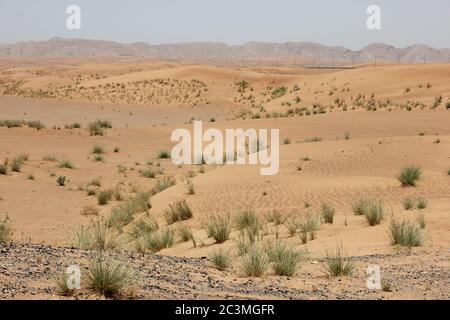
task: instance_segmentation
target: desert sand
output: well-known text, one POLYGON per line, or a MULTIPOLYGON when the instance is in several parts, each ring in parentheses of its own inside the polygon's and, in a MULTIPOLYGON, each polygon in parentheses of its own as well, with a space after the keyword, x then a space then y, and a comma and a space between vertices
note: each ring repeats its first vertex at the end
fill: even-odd
MULTIPOLYGON (((229 68, 205 65, 191 65, 161 61, 155 62, 120 60, 100 62, 60 59, 35 65, 19 60, 3 60, 0 65, 0 120, 39 120, 46 126, 42 129, 0 127, 0 163, 21 154, 29 155, 19 171, 0 175, 0 217, 9 216, 14 233, 11 240, 16 244, 1 246, 0 282, 6 289, 0 292, 0 298, 60 298, 50 280, 52 273, 78 259, 82 265, 91 253, 74 249, 71 235, 76 227, 110 215, 112 209, 139 191, 149 190, 165 177, 174 179, 176 184, 152 196, 150 209, 133 217, 132 221, 118 229, 123 239, 138 220, 153 217, 161 228, 177 229, 181 222, 168 226, 163 212, 174 202, 186 200, 194 216, 183 222, 191 228, 195 241, 183 241, 176 232, 174 245, 154 253, 135 254, 135 244, 125 241, 119 248, 125 252, 121 258, 132 260, 141 277, 154 277, 149 265, 160 264, 166 277, 135 289, 137 298, 250 298, 309 299, 342 298, 352 299, 449 298, 450 184, 450 64, 410 65, 362 65, 355 69, 339 70, 320 70, 297 68, 229 68), (202 120, 205 127, 225 128, 280 128, 280 172, 273 176, 261 176, 257 165, 174 165, 170 159, 158 159, 158 153, 171 150, 170 133, 177 128, 192 129, 192 120, 202 120), (235 245, 240 233, 234 226, 229 240, 219 244, 203 228, 213 215, 234 216, 241 210, 253 210, 264 223, 259 242, 281 241, 308 253, 291 277, 276 276, 270 268, 263 277, 250 280, 239 268, 241 261, 235 245), (333 224, 322 224, 314 239, 303 244, 298 234, 291 236, 284 224, 278 226, 264 219, 275 209, 285 217, 308 212, 319 213, 324 202, 333 207, 335 214, 333 224), (421 213, 426 221, 423 245, 406 250, 392 245, 389 235, 390 221, 404 219, 415 220, 421 213), (355 274, 338 281, 326 277, 322 271, 327 250, 333 250, 340 242, 355 263, 355 274), (371 227, 364 216, 354 215, 352 205, 362 197, 380 199, 388 212, 380 224, 371 227), (378 264, 389 273, 393 288, 392 293, 365 289, 366 269, 369 264, 378 264), (101 181, 101 186, 91 188, 121 190, 121 199, 114 199, 100 206, 96 197, 87 195, 88 185, 95 177, 101 181), (397 178, 402 166, 420 166, 423 175, 415 187, 402 187, 397 178), (207 257, 218 248, 231 251, 233 267, 226 271, 217 271, 207 257), (89 123, 98 119, 107 120, 113 125, 101 136, 94 136, 86 129, 89 123), (24 269, 37 264, 34 276, 17 288, 20 271, 14 271, 14 260, 24 269), (421 197, 427 200, 426 208, 406 210, 402 201, 408 197, 421 197), (183 282, 181 274, 169 272, 174 265, 191 270, 194 285, 183 282), (48 156, 72 162, 73 168, 62 168, 48 156), (195 194, 188 194, 185 183, 189 179, 195 187, 195 194), (103 148, 101 159, 91 152, 96 144, 103 148), (82 215, 86 207, 98 209, 95 216, 82 215), (141 174, 149 168, 158 173, 149 179, 141 174), (157 282, 167 289, 148 291, 157 282), (61 175, 67 178, 62 187, 56 181, 61 175), (198 280, 205 272, 213 281, 198 280), (79 123, 82 128, 69 128, 72 123, 79 123), (41 268, 42 260, 49 263, 41 268)), ((86 292, 82 297, 97 298, 86 292)))

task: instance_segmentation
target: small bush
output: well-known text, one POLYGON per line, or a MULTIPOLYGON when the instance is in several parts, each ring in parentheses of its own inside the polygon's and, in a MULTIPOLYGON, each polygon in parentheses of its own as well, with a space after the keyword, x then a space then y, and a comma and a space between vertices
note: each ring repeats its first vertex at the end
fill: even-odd
POLYGON ((425 229, 426 227, 426 220, 424 215, 423 212, 419 212, 417 216, 417 222, 421 229, 425 229))
POLYGON ((51 162, 55 162, 57 161, 57 157, 53 154, 47 154, 49 155, 44 155, 42 158, 42 160, 51 162))
POLYGON ((217 249, 212 252, 209 257, 211 261, 216 268, 220 270, 224 270, 228 269, 231 265, 232 261, 230 254, 222 249, 217 249))
POLYGON ((285 222, 286 218, 284 214, 279 211, 275 210, 272 211, 266 215, 266 220, 270 223, 274 223, 275 226, 281 225, 285 222))
POLYGON ((142 252, 148 250, 154 253, 163 250, 161 249, 169 248, 173 245, 174 241, 174 231, 168 228, 166 229, 158 230, 158 231, 145 235, 139 239, 136 244, 137 250, 142 252))
POLYGON ((374 226, 380 224, 383 219, 385 214, 385 210, 384 206, 382 202, 378 200, 371 200, 368 205, 367 210, 364 214, 366 219, 368 222, 370 226, 374 226))
POLYGON ((254 246, 242 257, 242 268, 245 275, 251 277, 261 277, 265 273, 269 266, 269 260, 267 256, 264 251, 254 246))
POLYGON ((0 174, 3 175, 7 175, 8 171, 8 166, 3 164, 0 164, 0 174))
POLYGON ((428 202, 426 198, 422 197, 417 197, 416 201, 416 205, 417 209, 421 209, 421 210, 426 208, 428 206, 428 202))
POLYGON ((176 183, 175 179, 174 179, 171 177, 165 177, 161 179, 156 180, 158 181, 157 182, 156 186, 152 189, 151 194, 154 195, 163 191, 175 185, 176 183))
POLYGON ((169 204, 169 209, 168 209, 164 212, 164 216, 166 220, 166 221, 169 225, 179 221, 187 220, 193 217, 193 214, 189 206, 185 200, 182 200, 170 205, 169 204))
POLYGON ((193 183, 189 178, 186 183, 186 185, 187 193, 192 195, 195 194, 195 188, 193 183))
POLYGON ((410 186, 415 186, 418 180, 420 180, 422 173, 421 168, 417 166, 408 166, 402 168, 399 175, 398 174, 398 179, 401 183, 401 185, 405 187, 410 186))
POLYGON ((259 221, 254 210, 252 209, 245 209, 247 210, 240 211, 235 218, 235 222, 236 226, 239 230, 243 230, 249 227, 258 223, 259 221))
POLYGON ((104 154, 105 152, 104 148, 102 147, 104 146, 99 145, 95 145, 92 150, 91 153, 94 154, 104 154))
POLYGON ((291 144, 291 142, 290 138, 285 138, 283 141, 284 144, 287 145, 291 144))
POLYGON ((182 241, 186 242, 194 239, 191 228, 187 225, 183 223, 179 225, 177 229, 178 234, 180 237, 182 241))
POLYGON ((341 243, 341 245, 337 246, 334 252, 331 255, 327 250, 325 261, 325 267, 324 271, 326 275, 334 277, 341 276, 348 276, 353 274, 354 268, 354 264, 347 258, 343 248, 341 243))
POLYGON ((407 220, 400 222, 393 220, 392 221, 389 229, 390 233, 391 241, 393 245, 398 245, 404 247, 417 247, 422 245, 423 241, 423 235, 421 227, 407 220))
POLYGON ((111 190, 100 190, 97 194, 97 199, 98 205, 106 205, 112 199, 113 193, 111 190))
POLYGON ((332 224, 334 219, 334 215, 335 211, 334 208, 325 203, 323 203, 321 207, 321 212, 322 220, 326 223, 332 224))
POLYGON ((406 197, 408 198, 403 199, 403 206, 405 210, 409 210, 413 209, 414 205, 414 199, 410 197, 406 197))
POLYGON ((81 211, 81 215, 86 216, 98 216, 99 212, 99 209, 93 206, 84 206, 81 211))
POLYGON ((160 159, 169 159, 171 157, 170 152, 166 151, 167 150, 163 150, 159 152, 157 158, 160 159))
POLYGON ((83 278, 87 288, 92 290, 97 293, 102 294, 107 297, 117 297, 131 281, 131 276, 129 272, 129 266, 120 264, 119 262, 106 261, 100 258, 89 260, 89 265, 87 271, 86 270, 83 278))
POLYGON ((120 229, 125 226, 132 222, 136 214, 144 212, 151 208, 150 199, 150 194, 147 192, 139 192, 136 196, 113 208, 110 215, 107 219, 106 225, 110 228, 115 227, 116 229, 120 229))
POLYGON ((370 200, 366 198, 360 198, 352 204, 352 209, 355 215, 365 215, 368 209, 367 209, 371 201, 372 200, 370 200))
POLYGON ((59 160, 58 166, 61 168, 73 169, 74 167, 74 165, 68 160, 61 160, 60 162, 59 160))
POLYGON ((222 243, 229 239, 229 236, 231 232, 231 227, 230 214, 224 215, 213 215, 208 218, 208 221, 205 227, 208 237, 214 238, 217 243, 222 243))
POLYGON ((104 157, 101 155, 95 155, 94 160, 96 162, 102 162, 104 161, 104 157))
POLYGON ((71 289, 68 284, 69 278, 69 274, 65 272, 58 272, 54 274, 53 274, 51 278, 52 281, 56 287, 58 293, 64 296, 70 296, 74 294, 75 293, 75 289, 71 289))
POLYGON ((273 269, 276 275, 285 276, 292 276, 297 269, 298 264, 302 255, 301 253, 296 251, 293 247, 278 241, 274 244, 270 244, 266 249, 268 256, 270 260, 273 264, 273 269))
POLYGON ((130 233, 131 238, 135 240, 159 230, 159 226, 157 222, 154 218, 145 218, 147 219, 142 219, 138 221, 134 224, 132 229, 130 233))
POLYGON ((101 187, 102 184, 100 178, 96 177, 98 178, 94 178, 86 184, 88 185, 86 186, 92 186, 101 187))
POLYGON ((147 169, 141 170, 139 172, 142 177, 149 178, 155 178, 157 174, 157 173, 154 169, 150 168, 145 168, 147 169))
POLYGON ((0 244, 4 244, 10 242, 13 234, 12 226, 11 228, 10 224, 10 220, 8 216, 4 217, 6 218, 0 219, 0 244))

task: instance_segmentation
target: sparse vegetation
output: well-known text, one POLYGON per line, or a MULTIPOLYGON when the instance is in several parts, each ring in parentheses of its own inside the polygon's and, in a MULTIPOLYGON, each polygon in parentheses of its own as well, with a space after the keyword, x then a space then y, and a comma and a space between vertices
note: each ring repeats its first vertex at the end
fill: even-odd
POLYGON ((105 152, 104 147, 100 145, 95 145, 92 150, 91 153, 94 154, 104 154, 105 152))
POLYGON ((380 224, 383 219, 385 215, 386 210, 381 200, 372 200, 370 201, 369 201, 365 211, 364 215, 370 226, 374 226, 380 224))
POLYGON ((409 210, 413 209, 414 205, 414 199, 410 197, 407 197, 403 199, 403 206, 405 210, 409 210))
POLYGON ((212 252, 209 257, 211 262, 212 262, 215 267, 220 270, 224 270, 228 269, 231 265, 232 261, 231 257, 229 253, 222 249, 217 249, 213 251, 212 252))
POLYGON ((389 229, 390 233, 391 241, 393 245, 398 245, 404 247, 417 247, 422 245, 423 241, 423 235, 421 227, 410 221, 406 220, 399 222, 393 219, 389 229))
POLYGON ((148 250, 152 252, 158 252, 165 248, 169 248, 173 245, 174 241, 174 231, 169 228, 161 229, 150 234, 146 234, 142 237, 137 240, 136 245, 137 250, 141 252, 148 250))
POLYGON ((164 212, 164 216, 166 220, 166 221, 169 225, 179 221, 187 220, 193 217, 193 214, 189 206, 185 200, 182 200, 170 205, 169 204, 169 209, 168 209, 164 212))
POLYGON ((193 183, 192 180, 189 179, 186 181, 186 185, 187 193, 192 195, 195 194, 195 188, 193 183))
POLYGON ((84 206, 81 211, 81 215, 86 216, 98 216, 99 212, 99 209, 93 206, 84 206))
POLYGON ((62 160, 58 162, 58 166, 61 168, 74 169, 74 165, 68 160, 62 160))
POLYGON ((95 292, 103 295, 107 297, 117 297, 131 281, 131 276, 129 270, 129 266, 117 262, 107 261, 100 257, 89 260, 89 265, 83 279, 87 287, 95 292))
POLYGON ((247 253, 243 255, 242 260, 242 268, 245 275, 251 277, 260 277, 265 273, 269 266, 269 259, 264 251, 256 246, 252 246, 247 253))
POLYGON ((10 242, 13 234, 13 232, 12 228, 10 224, 10 220, 8 216, 7 216, 2 219, 0 219, 0 244, 2 244, 10 242))
POLYGON ((222 215, 218 214, 219 215, 213 215, 208 218, 208 222, 206 223, 205 227, 208 237, 212 237, 218 243, 222 243, 229 239, 229 236, 231 232, 231 226, 230 215, 226 214, 222 215))
POLYGON ((156 186, 151 190, 151 194, 154 195, 163 191, 175 185, 176 183, 175 179, 174 179, 171 177, 163 177, 162 179, 158 179, 157 182, 156 186))
POLYGON ((302 253, 297 251, 291 246, 280 241, 277 241, 273 244, 269 244, 266 249, 267 254, 270 260, 273 264, 273 269, 276 275, 285 276, 292 276, 297 269, 298 264, 302 256, 302 253))
POLYGON ((65 272, 58 272, 54 274, 53 274, 51 278, 51 279, 53 283, 56 287, 59 294, 65 296, 70 296, 74 294, 75 290, 76 289, 71 289, 68 284, 69 278, 69 274, 65 272))
POLYGON ((113 194, 112 190, 108 190, 110 189, 106 190, 101 190, 97 192, 97 199, 98 205, 102 205, 101 206, 108 204, 108 203, 112 198, 113 194))
POLYGON ((335 251, 331 254, 327 251, 325 259, 325 266, 324 273, 329 276, 333 277, 342 276, 348 276, 353 274, 354 269, 354 265, 352 261, 348 259, 344 250, 342 244, 336 246, 335 251))
POLYGON ((335 209, 329 205, 325 203, 323 203, 321 207, 321 212, 322 220, 326 223, 332 224, 334 219, 334 217, 335 209))
POLYGON ((417 166, 408 166, 402 168, 399 175, 398 174, 398 179, 401 183, 401 185, 405 187, 412 186, 416 186, 417 180, 418 182, 421 178, 422 174, 421 168, 417 166))
POLYGON ((157 158, 160 159, 170 159, 171 155, 170 157, 170 152, 169 152, 165 150, 161 150, 158 154, 157 158))

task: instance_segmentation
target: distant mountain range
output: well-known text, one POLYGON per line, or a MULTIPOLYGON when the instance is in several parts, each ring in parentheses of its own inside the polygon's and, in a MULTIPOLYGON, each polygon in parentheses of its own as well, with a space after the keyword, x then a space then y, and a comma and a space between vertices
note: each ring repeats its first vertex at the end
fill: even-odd
POLYGON ((11 44, 0 44, 0 57, 112 57, 151 58, 175 60, 240 60, 244 59, 255 60, 291 61, 295 59, 299 62, 324 64, 337 63, 360 63, 374 61, 398 61, 412 63, 435 62, 450 62, 450 49, 437 49, 424 45, 417 44, 403 48, 396 48, 390 45, 378 43, 371 44, 360 50, 354 51, 341 46, 329 46, 308 42, 269 43, 261 42, 250 42, 243 45, 228 45, 224 43, 186 43, 155 45, 140 42, 128 44, 109 41, 56 38, 52 38, 47 41, 30 41, 11 44))

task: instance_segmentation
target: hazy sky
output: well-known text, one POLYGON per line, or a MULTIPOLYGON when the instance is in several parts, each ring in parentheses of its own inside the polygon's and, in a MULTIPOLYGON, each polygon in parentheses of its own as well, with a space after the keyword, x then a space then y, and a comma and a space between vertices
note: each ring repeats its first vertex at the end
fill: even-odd
POLYGON ((450 0, 271 0, 97 0, 0 0, 0 43, 7 43, 30 40, 45 40, 54 36, 63 37, 113 40, 127 43, 141 41, 154 44, 178 42, 198 42, 205 41, 241 44, 250 41, 284 42, 293 41, 311 41, 329 45, 341 45, 354 49, 358 49, 372 42, 382 42, 402 47, 416 43, 426 44, 440 48, 445 47, 450 48, 450 0), (82 30, 70 31, 66 28, 66 7, 71 4, 80 5, 82 12, 82 30), (366 10, 371 3, 381 7, 382 31, 369 31, 366 26, 367 15, 366 10))

